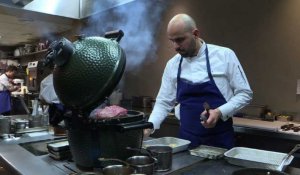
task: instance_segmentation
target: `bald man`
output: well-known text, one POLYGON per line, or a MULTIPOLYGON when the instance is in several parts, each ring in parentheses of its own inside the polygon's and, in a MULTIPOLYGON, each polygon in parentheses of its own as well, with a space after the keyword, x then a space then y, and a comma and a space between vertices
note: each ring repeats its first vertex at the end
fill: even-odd
POLYGON ((252 99, 253 92, 250 87, 242 67, 234 51, 228 48, 205 43, 200 37, 200 33, 194 20, 186 14, 178 14, 171 19, 168 25, 167 30, 168 37, 172 44, 177 54, 170 59, 165 67, 159 92, 157 96, 155 105, 148 121, 154 124, 154 131, 149 129, 144 130, 144 135, 148 136, 155 131, 155 129, 159 129, 161 124, 173 108, 177 101, 179 105, 175 109, 176 116, 180 119, 180 124, 179 137, 191 141, 190 148, 194 148, 202 144, 230 149, 234 146, 234 134, 231 117, 239 110, 248 104, 252 99))

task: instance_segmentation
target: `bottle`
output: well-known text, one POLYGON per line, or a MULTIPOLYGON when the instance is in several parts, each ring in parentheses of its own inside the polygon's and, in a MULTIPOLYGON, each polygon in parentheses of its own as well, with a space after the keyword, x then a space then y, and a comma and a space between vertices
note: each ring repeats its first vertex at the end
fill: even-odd
POLYGON ((38 107, 38 114, 36 115, 43 115, 43 110, 40 104, 38 107))

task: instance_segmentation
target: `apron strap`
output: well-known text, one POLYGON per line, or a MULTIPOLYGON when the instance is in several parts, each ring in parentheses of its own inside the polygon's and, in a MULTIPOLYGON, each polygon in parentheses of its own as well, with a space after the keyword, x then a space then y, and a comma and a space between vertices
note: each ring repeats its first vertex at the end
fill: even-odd
POLYGON ((206 59, 206 63, 208 75, 211 81, 214 82, 211 72, 210 61, 209 62, 208 50, 207 45, 205 49, 206 59))

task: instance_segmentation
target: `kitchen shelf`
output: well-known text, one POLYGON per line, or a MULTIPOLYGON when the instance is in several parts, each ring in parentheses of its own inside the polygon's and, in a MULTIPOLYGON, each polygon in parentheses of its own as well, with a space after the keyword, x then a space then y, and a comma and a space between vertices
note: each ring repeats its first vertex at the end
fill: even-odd
POLYGON ((14 56, 6 58, 7 59, 17 59, 21 58, 34 56, 39 54, 43 54, 47 52, 47 49, 46 49, 39 51, 30 53, 23 55, 18 56, 14 56))

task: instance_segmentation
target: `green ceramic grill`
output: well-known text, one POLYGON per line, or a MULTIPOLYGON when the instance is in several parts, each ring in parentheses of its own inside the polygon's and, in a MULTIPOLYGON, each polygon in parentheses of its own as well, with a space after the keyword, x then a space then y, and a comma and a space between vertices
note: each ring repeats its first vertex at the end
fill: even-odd
POLYGON ((50 45, 51 50, 47 55, 48 60, 53 59, 56 66, 53 73, 54 87, 58 97, 63 104, 69 108, 78 109, 82 111, 90 111, 102 103, 111 93, 120 80, 124 71, 126 61, 126 57, 123 49, 119 46, 118 42, 124 34, 120 31, 107 33, 106 37, 90 36, 92 37, 79 37, 79 39, 73 43, 64 38, 50 45))

